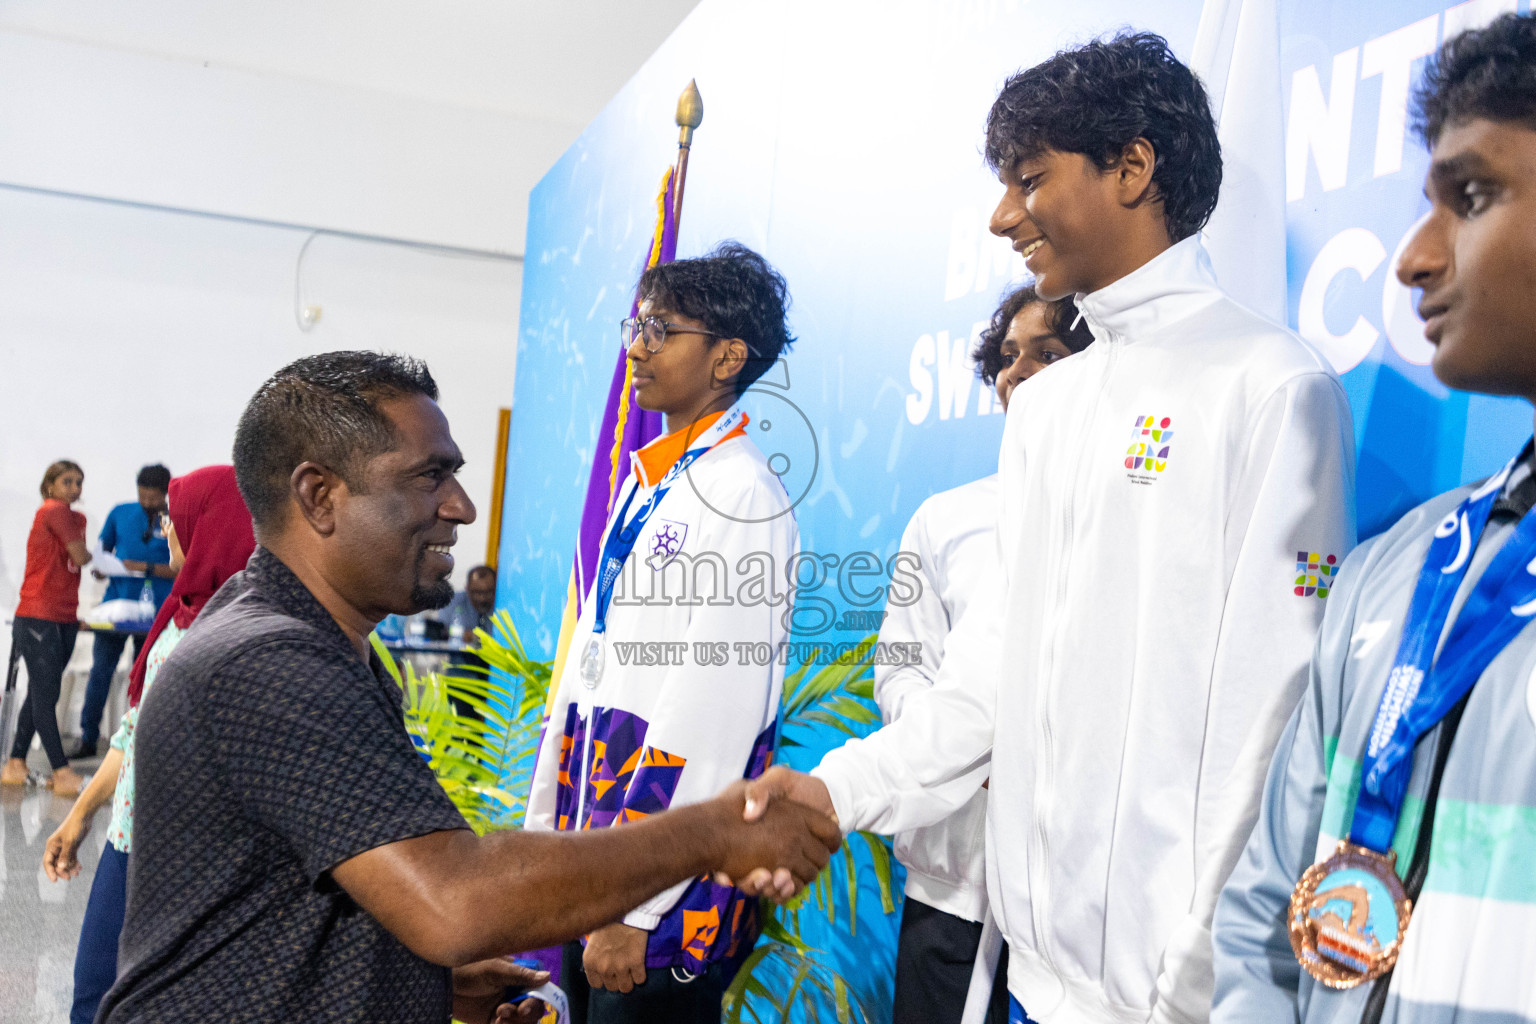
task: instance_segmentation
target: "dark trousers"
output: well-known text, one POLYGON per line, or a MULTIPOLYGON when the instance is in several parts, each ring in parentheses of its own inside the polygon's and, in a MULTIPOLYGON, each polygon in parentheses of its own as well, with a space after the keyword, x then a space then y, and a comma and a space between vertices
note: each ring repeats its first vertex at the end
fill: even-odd
POLYGON ((126 890, 126 874, 129 855, 120 851, 109 842, 103 848, 84 916, 74 969, 74 994, 69 1024, 92 1024, 102 999, 114 983, 117 971, 119 940, 125 916, 126 890))
POLYGON ((590 988, 582 968, 583 947, 579 941, 564 945, 562 952, 561 983, 569 997, 572 1024, 719 1024, 725 983, 723 965, 716 963, 705 973, 683 982, 669 969, 647 969, 646 981, 626 994, 590 988))
MULTIPOLYGON (((128 639, 127 634, 101 632, 94 634, 93 664, 86 688, 80 723, 81 745, 88 749, 99 741, 102 716, 107 702, 115 673, 128 639)), ((134 635, 133 658, 138 657, 144 640, 142 636, 134 635)))
MULTIPOLYGON (((905 901, 899 936, 895 985, 893 1024, 958 1024, 962 1017, 983 926, 943 912, 909 897, 905 901)), ((1002 950, 986 1024, 1008 1024, 1008 998, 1006 982, 1007 948, 1002 950)))
POLYGON ((19 714, 11 757, 25 759, 35 732, 40 739, 54 770, 68 766, 57 725, 56 710, 64 668, 72 654, 78 630, 78 623, 62 623, 17 616, 13 623, 13 646, 19 650, 28 672, 27 696, 19 714))

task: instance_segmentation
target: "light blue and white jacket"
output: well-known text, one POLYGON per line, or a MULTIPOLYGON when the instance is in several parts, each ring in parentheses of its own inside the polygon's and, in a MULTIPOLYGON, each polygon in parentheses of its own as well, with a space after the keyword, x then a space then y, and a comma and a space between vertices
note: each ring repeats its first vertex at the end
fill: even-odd
MULTIPOLYGON (((1356 1024, 1372 985, 1344 991, 1329 990, 1301 971, 1292 953, 1285 922, 1290 894, 1300 875, 1347 835, 1361 776, 1361 758, 1435 525, 1474 489, 1470 486, 1438 496, 1403 517, 1390 531, 1358 547, 1345 563, 1326 610, 1305 696, 1282 738, 1268 776, 1259 822, 1219 899, 1213 930, 1215 978, 1213 1022, 1301 1021, 1307 1024, 1356 1024)), ((1389 988, 1381 1024, 1510 1024, 1536 1021, 1536 630, 1527 627, 1493 660, 1472 691, 1448 758, 1435 811, 1429 866, 1389 988)), ((1438 726, 1417 744, 1407 799, 1394 841, 1399 873, 1406 873, 1417 840, 1438 736, 1438 726)), ((1519 517, 1495 510, 1448 619, 1447 630, 1478 577, 1513 531, 1519 517)), ((1529 450, 1508 481, 1500 504, 1522 513, 1531 499, 1520 486, 1531 473, 1529 450)))

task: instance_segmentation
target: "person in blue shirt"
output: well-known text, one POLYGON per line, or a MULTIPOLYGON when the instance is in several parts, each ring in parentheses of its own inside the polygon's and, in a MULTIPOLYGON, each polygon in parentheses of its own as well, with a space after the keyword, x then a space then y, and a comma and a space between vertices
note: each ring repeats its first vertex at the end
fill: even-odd
MULTIPOLYGON (((176 573, 170 567, 170 552, 161 519, 167 508, 167 492, 172 473, 163 465, 143 466, 137 477, 138 500, 117 505, 108 515, 99 536, 103 550, 114 553, 130 571, 147 573, 147 578, 112 577, 103 600, 139 600, 147 587, 157 610, 169 596, 176 573)), ((93 661, 81 714, 79 746, 71 753, 72 757, 94 757, 100 737, 100 725, 112 681, 128 639, 124 633, 97 633, 94 638, 93 661)), ((135 637, 133 656, 137 658, 143 637, 135 637)))
POLYGON ((495 569, 485 565, 479 565, 469 571, 465 590, 458 592, 448 606, 438 613, 439 619, 450 626, 457 624, 462 627, 465 643, 470 646, 478 646, 474 633, 475 628, 483 629, 488 633, 492 632, 492 615, 494 611, 497 579, 495 569))
MULTIPOLYGON (((492 617, 495 609, 496 569, 486 565, 479 565, 469 571, 464 590, 456 593, 452 601, 438 613, 438 618, 451 628, 456 624, 462 628, 462 638, 467 648, 477 648, 480 644, 474 630, 481 629, 494 636, 492 617)), ((450 671, 467 665, 473 670, 488 670, 488 664, 469 649, 449 654, 450 671)), ((477 718, 481 717, 478 711, 466 702, 454 698, 453 703, 458 714, 477 718)))

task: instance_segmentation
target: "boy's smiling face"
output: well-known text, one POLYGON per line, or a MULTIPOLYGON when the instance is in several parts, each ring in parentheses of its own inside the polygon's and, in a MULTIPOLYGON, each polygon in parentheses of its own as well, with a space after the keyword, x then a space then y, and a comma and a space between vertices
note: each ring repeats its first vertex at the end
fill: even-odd
POLYGON ((992 233, 1007 238, 1035 277, 1035 289, 1042 299, 1052 301, 1075 294, 1094 292, 1126 275, 1171 244, 1151 179, 1156 157, 1146 139, 1136 139, 1113 166, 1102 170, 1087 155, 1049 149, 1016 162, 998 174, 1005 191, 988 224, 992 233))
POLYGON ((1536 131, 1522 124, 1476 117, 1446 125, 1435 144, 1425 191, 1431 202, 1431 211, 1408 243, 1396 272, 1404 285, 1423 290, 1419 307, 1428 340, 1436 347, 1432 367, 1437 377, 1450 387, 1492 394, 1522 396, 1536 401, 1536 131))

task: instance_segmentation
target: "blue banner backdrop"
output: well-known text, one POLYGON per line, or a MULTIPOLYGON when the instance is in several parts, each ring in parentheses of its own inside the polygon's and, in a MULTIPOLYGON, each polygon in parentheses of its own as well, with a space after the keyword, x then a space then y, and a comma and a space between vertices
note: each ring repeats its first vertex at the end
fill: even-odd
MULTIPOLYGON (((788 278, 797 346, 746 398, 755 442, 785 470, 806 551, 817 553, 819 569, 802 568, 796 625, 800 636, 842 643, 872 632, 885 597, 881 576, 858 571, 893 556, 906 521, 924 497, 995 471, 1002 411, 975 378, 968 353, 1001 292, 1022 273, 1022 263, 985 226, 1000 189, 980 159, 984 116, 1005 76, 1066 46, 1127 25, 1163 33, 1179 53, 1190 54, 1201 13, 1200 0, 1081 0, 1060 4, 983 0, 918 3, 705 0, 544 177, 531 196, 498 594, 535 656, 553 657, 587 471, 603 440, 595 436, 619 334, 643 260, 658 176, 675 155, 674 100, 690 78, 697 78, 707 111, 693 150, 678 255, 686 259, 732 237, 763 252, 788 278)), ((1410 295, 1391 282, 1395 250, 1426 206, 1420 192, 1427 157, 1403 127, 1407 88, 1446 29, 1478 22, 1514 5, 1507 0, 1476 0, 1447 10, 1434 0, 1279 0, 1280 92, 1285 110, 1287 265, 1290 322, 1325 352, 1341 373, 1355 412, 1361 535, 1373 534, 1427 496, 1498 468, 1531 429, 1528 405, 1449 392, 1434 380, 1410 295)), ((862 892, 857 948, 830 931, 825 938, 836 968, 887 1014, 896 925, 862 892)), ((801 739, 791 763, 806 768, 841 738, 831 731, 801 739)))
POLYGON ((1404 124, 1411 89, 1441 39, 1518 7, 1514 0, 1476 0, 1451 6, 1431 0, 1339 4, 1323 0, 1289 0, 1281 5, 1281 83, 1286 101, 1286 194, 1290 323, 1330 358, 1342 379, 1353 408, 1358 452, 1358 504, 1362 537, 1379 532, 1427 497, 1498 470, 1531 432, 1531 410, 1527 402, 1451 392, 1435 379, 1428 365, 1432 353, 1413 308, 1416 298, 1396 282, 1394 265, 1415 223, 1429 208, 1421 190, 1429 157, 1404 124))

